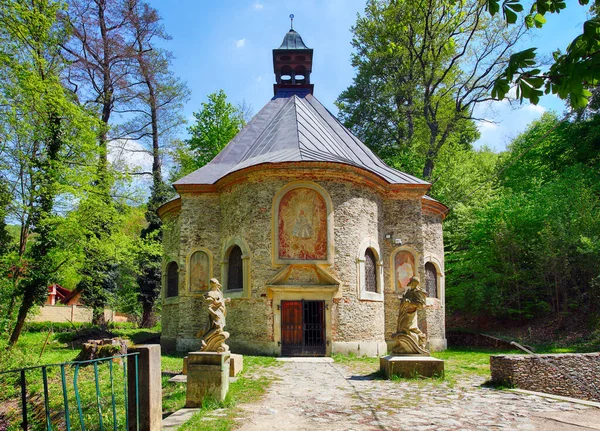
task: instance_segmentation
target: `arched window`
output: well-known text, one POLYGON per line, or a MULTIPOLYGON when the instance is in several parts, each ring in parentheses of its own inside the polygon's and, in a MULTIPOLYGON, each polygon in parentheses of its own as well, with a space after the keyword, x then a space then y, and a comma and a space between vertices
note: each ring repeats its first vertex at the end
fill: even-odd
POLYGON ((178 272, 178 266, 176 262, 170 262, 167 267, 167 284, 166 297, 173 297, 178 296, 178 286, 179 282, 178 277, 179 277, 178 272))
POLYGON ((428 296, 434 298, 438 298, 438 290, 437 271, 434 264, 428 261, 425 265, 426 290, 428 296))
POLYGON ((230 291, 235 290, 243 290, 243 274, 242 251, 240 247, 236 245, 231 249, 228 260, 228 268, 227 285, 226 290, 230 291))
POLYGON ((377 285, 377 271, 376 258, 374 253, 372 249, 368 248, 365 253, 365 290, 368 292, 378 292, 377 285))
POLYGON ((360 300, 375 301, 383 301, 382 265, 380 259, 380 250, 376 240, 371 238, 364 239, 358 249, 357 260, 357 265, 358 297, 360 300))

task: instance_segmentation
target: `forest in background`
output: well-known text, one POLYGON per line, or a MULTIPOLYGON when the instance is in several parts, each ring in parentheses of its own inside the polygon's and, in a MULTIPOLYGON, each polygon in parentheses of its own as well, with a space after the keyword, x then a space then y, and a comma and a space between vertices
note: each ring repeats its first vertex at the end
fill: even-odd
MULTIPOLYGON (((560 2, 535 2, 528 13, 517 0, 501 3, 494 1, 370 1, 352 29, 356 77, 337 100, 340 120, 390 165, 432 182, 431 196, 451 207, 445 225, 447 307, 452 314, 521 322, 543 316, 578 313, 596 325, 600 292, 600 126, 598 80, 600 43, 597 5, 593 4, 581 37, 547 66, 530 51, 515 52, 516 44, 525 33, 543 25, 545 13, 556 13, 566 6, 560 2), (536 103, 544 90, 565 99, 565 113, 547 113, 500 153, 472 146, 478 137, 476 107, 506 95, 536 103)), ((84 303, 94 309, 95 323, 102 323, 102 309, 106 306, 137 316, 141 326, 150 327, 156 319, 161 282, 161 222, 155 210, 175 195, 169 183, 209 162, 250 119, 250 107, 230 104, 223 90, 207 96, 187 130, 189 138, 178 139, 184 127, 183 106, 190 96, 186 85, 171 72, 172 54, 159 43, 170 40, 157 10, 140 0, 0 0, 0 332, 17 341, 27 315, 46 300, 48 284, 56 283, 81 291, 84 303), (152 159, 151 170, 137 169, 116 154, 143 153, 152 159), (146 178, 150 193, 144 193, 132 186, 137 178, 146 178)))

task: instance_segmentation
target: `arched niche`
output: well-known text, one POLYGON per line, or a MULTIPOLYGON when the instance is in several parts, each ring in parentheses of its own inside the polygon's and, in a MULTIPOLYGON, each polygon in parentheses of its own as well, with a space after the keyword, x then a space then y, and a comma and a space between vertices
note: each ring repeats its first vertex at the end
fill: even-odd
POLYGON ((238 236, 228 238, 223 245, 221 254, 222 258, 221 263, 221 282, 224 295, 228 297, 238 297, 249 298, 251 295, 250 270, 251 254, 247 243, 242 237, 238 236), (233 280, 229 280, 233 270, 232 264, 236 266, 240 263, 237 259, 241 260, 241 267, 239 272, 241 277, 241 284, 239 279, 233 280), (230 281, 235 283, 235 287, 231 285, 230 281), (234 261, 229 260, 233 257, 234 261))
POLYGON ((381 259, 381 254, 379 246, 376 240, 370 238, 362 241, 357 254, 357 274, 358 296, 360 300, 383 301, 383 265, 381 259))
POLYGON ((442 305, 444 303, 445 295, 445 276, 442 263, 434 256, 425 256, 424 260, 425 262, 425 281, 422 287, 428 292, 428 298, 433 298, 439 300, 442 305), (437 290, 437 294, 435 297, 431 296, 429 291, 427 291, 428 267, 429 265, 435 269, 435 279, 437 290))
POLYGON ((210 280, 213 276, 213 261, 212 254, 207 248, 195 248, 187 257, 187 283, 188 291, 192 293, 202 293, 208 291, 210 286, 210 280))
POLYGON ((393 292, 403 292, 411 278, 415 276, 419 277, 419 263, 420 261, 418 252, 413 248, 409 246, 402 246, 394 249, 390 256, 390 287, 393 292))
POLYGON ((295 263, 333 264, 333 206, 328 193, 317 183, 298 181, 289 184, 282 188, 274 198, 272 210, 272 224, 273 264, 277 266, 295 263))

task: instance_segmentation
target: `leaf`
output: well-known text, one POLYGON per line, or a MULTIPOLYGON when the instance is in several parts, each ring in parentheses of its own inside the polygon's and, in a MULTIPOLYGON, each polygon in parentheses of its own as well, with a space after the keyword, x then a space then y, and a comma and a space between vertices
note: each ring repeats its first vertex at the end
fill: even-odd
POLYGON ((500 8, 499 1, 497 0, 488 0, 486 4, 487 9, 489 13, 493 16, 499 12, 500 8))
POLYGON ((542 14, 538 13, 533 17, 533 21, 534 23, 536 28, 540 28, 546 23, 546 19, 545 18, 542 14))
POLYGON ((574 91, 569 94, 569 98, 570 104, 573 109, 578 109, 586 107, 588 103, 591 94, 587 89, 582 89, 576 92, 574 91))
POLYGON ((600 22, 599 18, 595 18, 584 22, 583 27, 583 35, 587 38, 593 39, 597 38, 597 35, 600 34, 600 22))
POLYGON ((504 77, 500 77, 495 80, 491 93, 493 98, 500 100, 503 99, 510 89, 509 81, 504 77))
POLYGON ((516 23, 518 17, 517 13, 523 11, 523 7, 520 3, 520 0, 504 0, 502 7, 504 16, 508 24, 512 24, 516 23))

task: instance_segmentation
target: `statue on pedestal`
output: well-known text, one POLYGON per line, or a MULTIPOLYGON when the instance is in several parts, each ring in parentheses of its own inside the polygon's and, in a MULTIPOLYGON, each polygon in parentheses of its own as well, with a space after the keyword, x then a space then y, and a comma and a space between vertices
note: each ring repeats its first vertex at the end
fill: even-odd
POLYGON ((409 282, 406 290, 400 300, 399 312, 397 330, 391 337, 397 341, 392 350, 392 354, 406 354, 429 355, 429 351, 426 349, 427 339, 426 335, 418 328, 417 319, 417 310, 425 308, 427 295, 426 293, 419 285, 419 277, 412 277, 409 282))
POLYGON ((226 304, 230 302, 230 298, 224 298, 219 281, 215 277, 210 280, 211 290, 204 295, 204 299, 208 306, 209 321, 206 330, 199 332, 197 336, 202 338, 200 352, 215 352, 220 353, 229 351, 229 347, 225 342, 229 337, 229 333, 224 330, 226 322, 226 304))

